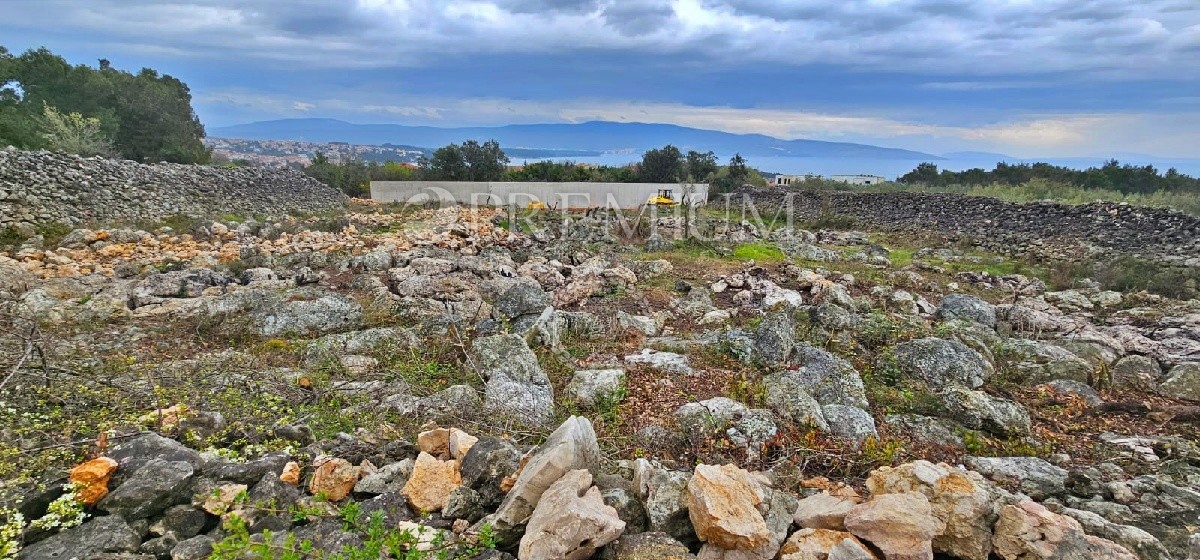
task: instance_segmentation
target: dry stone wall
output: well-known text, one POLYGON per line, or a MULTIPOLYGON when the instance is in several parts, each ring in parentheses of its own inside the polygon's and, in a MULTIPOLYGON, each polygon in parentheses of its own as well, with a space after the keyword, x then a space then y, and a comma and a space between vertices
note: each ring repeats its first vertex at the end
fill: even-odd
POLYGON ((743 191, 761 208, 777 208, 790 202, 797 220, 810 220, 837 215, 854 217, 859 228, 874 229, 937 232, 946 236, 973 240, 992 250, 1013 254, 1031 254, 1063 259, 1083 258, 1092 253, 1138 254, 1181 266, 1200 267, 1200 217, 1168 209, 1141 207, 1109 202, 1069 205, 1050 202, 1014 203, 992 198, 939 193, 898 192, 894 193, 789 191, 768 188, 743 191))
POLYGON ((193 165, 163 164, 146 165, 130 161, 58 153, 18 151, 0 148, 0 229, 32 230, 40 225, 58 223, 74 226, 95 223, 153 220, 180 214, 200 216, 225 213, 282 215, 291 212, 319 212, 342 207, 346 201, 344 195, 297 171, 250 168, 228 169, 193 165))

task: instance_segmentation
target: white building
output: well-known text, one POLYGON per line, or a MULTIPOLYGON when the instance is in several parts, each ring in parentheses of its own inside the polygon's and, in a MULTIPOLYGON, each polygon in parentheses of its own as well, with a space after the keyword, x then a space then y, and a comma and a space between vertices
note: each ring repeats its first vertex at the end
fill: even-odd
POLYGON ((775 176, 774 185, 780 186, 784 186, 801 183, 807 180, 818 180, 822 178, 820 175, 810 173, 803 175, 785 175, 781 174, 775 176))
POLYGON ((881 176, 865 175, 830 175, 827 180, 841 182, 854 185, 872 185, 887 182, 886 178, 881 176))

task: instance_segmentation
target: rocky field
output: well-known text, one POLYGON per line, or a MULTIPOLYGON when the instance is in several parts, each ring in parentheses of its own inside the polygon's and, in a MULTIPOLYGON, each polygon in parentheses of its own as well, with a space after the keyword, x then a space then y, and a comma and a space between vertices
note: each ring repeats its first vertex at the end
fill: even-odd
POLYGON ((12 238, 0 257, 0 558, 45 559, 358 558, 850 560, 1200 559, 1200 302, 1183 286, 1171 295, 1115 290, 1053 261, 1019 260, 937 232, 880 233, 802 223, 768 230, 706 213, 692 220, 657 216, 630 229, 614 214, 512 216, 500 210, 402 209, 354 201, 346 211, 272 219, 182 219, 12 238), (688 228, 702 230, 707 241, 679 240, 688 228))

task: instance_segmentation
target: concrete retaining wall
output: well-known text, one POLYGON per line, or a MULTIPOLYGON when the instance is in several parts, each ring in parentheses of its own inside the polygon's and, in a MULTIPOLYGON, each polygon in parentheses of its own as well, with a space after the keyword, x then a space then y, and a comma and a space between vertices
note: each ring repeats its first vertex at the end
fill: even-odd
POLYGON ((471 182, 436 181, 373 181, 370 188, 372 199, 385 202, 403 202, 421 204, 439 201, 452 204, 503 206, 515 205, 523 208, 535 200, 559 208, 580 208, 603 207, 628 209, 642 206, 661 189, 671 189, 676 202, 686 200, 692 204, 704 204, 708 197, 709 184, 600 183, 586 182, 471 182))

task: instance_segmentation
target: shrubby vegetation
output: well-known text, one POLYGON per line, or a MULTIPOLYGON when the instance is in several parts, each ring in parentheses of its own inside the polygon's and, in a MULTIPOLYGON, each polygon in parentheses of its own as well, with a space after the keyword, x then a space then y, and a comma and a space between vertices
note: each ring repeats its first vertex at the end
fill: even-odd
POLYGON ((145 68, 135 74, 113 68, 107 60, 100 60, 97 68, 84 65, 71 66, 66 60, 44 48, 28 51, 16 57, 0 45, 0 146, 11 145, 24 149, 46 149, 94 155, 114 155, 141 162, 207 163, 211 154, 202 144, 204 129, 191 107, 191 95, 187 85, 173 77, 145 68))
POLYGON ((1174 167, 1161 174, 1152 165, 1140 166, 1122 164, 1114 159, 1106 162, 1103 166, 1079 170, 1044 163, 1018 164, 997 163, 995 169, 988 171, 978 168, 957 172, 946 170, 939 171, 936 164, 926 162, 898 179, 899 183, 929 186, 953 186, 1020 185, 1040 180, 1052 184, 1068 185, 1090 190, 1109 190, 1127 194, 1146 194, 1164 191, 1200 194, 1200 180, 1180 173, 1174 167))
POLYGON ((591 165, 574 162, 539 161, 509 168, 510 159, 494 139, 481 143, 470 139, 460 144, 451 144, 435 150, 430 157, 421 157, 416 168, 393 162, 382 164, 357 160, 334 162, 319 152, 304 172, 320 181, 349 195, 359 197, 368 195, 369 181, 400 180, 554 182, 663 183, 694 182, 711 184, 710 195, 715 196, 732 191, 746 183, 765 186, 765 181, 757 171, 748 167, 740 154, 733 156, 726 167, 720 166, 713 152, 682 151, 670 144, 661 148, 648 150, 640 163, 624 166, 591 165))

